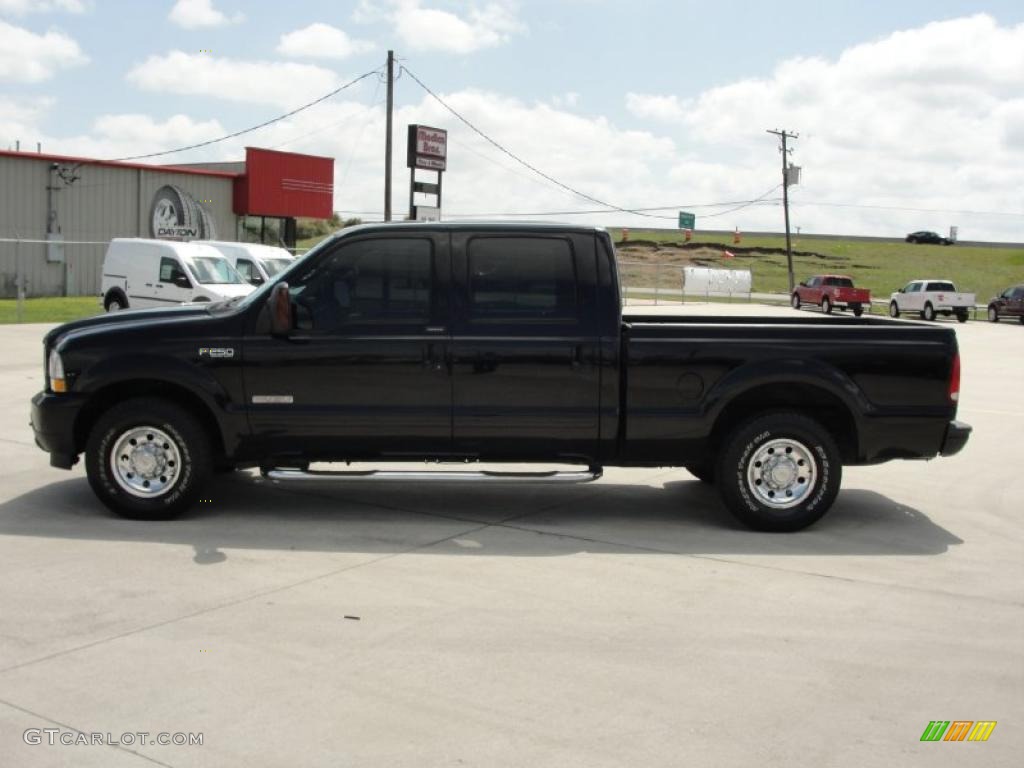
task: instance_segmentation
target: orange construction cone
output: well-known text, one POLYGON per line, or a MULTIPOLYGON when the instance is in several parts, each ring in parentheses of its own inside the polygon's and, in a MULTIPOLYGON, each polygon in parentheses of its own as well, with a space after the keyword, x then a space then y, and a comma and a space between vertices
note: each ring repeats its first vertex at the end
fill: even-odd
POLYGON ((734 232, 734 236, 733 240, 734 244, 741 244, 741 234, 737 226, 734 232))
POLYGON ((685 228, 684 233, 685 242, 690 242, 692 239, 692 230, 690 229, 686 229, 685 228))
POLYGON ((628 241, 629 237, 629 230, 625 227, 622 231, 622 241, 624 242, 628 241))

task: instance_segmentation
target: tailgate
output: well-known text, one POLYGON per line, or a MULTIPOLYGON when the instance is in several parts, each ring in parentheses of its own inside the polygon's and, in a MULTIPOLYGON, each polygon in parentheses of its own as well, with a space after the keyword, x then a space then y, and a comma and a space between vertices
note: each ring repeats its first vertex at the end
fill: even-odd
POLYGON ((848 303, 868 303, 870 300, 870 291, 867 289, 843 287, 837 289, 837 296, 838 300, 848 303))

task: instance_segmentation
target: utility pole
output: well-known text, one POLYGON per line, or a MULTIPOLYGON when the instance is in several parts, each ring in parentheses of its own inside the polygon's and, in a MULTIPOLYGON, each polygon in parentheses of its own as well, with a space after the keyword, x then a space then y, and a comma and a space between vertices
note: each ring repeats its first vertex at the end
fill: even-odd
POLYGON ((391 221, 392 173, 392 137, 394 66, 394 57, 393 50, 388 50, 387 59, 386 123, 385 161, 384 202, 384 221, 391 221))
POLYGON ((766 132, 780 137, 781 143, 783 182, 783 194, 788 274, 789 292, 791 295, 795 285, 792 255, 788 201, 789 174, 787 168, 788 154, 793 151, 787 148, 787 138, 798 139, 798 133, 790 133, 783 129, 774 129, 766 132))

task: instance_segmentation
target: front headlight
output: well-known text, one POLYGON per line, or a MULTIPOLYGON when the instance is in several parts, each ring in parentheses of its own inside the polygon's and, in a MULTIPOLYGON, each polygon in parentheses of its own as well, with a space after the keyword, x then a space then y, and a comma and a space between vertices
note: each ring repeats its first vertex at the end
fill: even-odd
POLYGON ((62 393, 67 391, 64 369, 62 360, 56 349, 52 349, 49 354, 47 372, 51 390, 56 393, 62 393))

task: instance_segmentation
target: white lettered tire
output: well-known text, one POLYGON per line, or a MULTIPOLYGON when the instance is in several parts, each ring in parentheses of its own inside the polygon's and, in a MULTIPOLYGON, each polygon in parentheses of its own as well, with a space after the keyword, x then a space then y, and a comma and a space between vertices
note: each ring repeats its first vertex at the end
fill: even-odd
POLYGON ((86 471, 92 489, 106 506, 119 515, 136 519, 155 520, 173 518, 193 504, 211 471, 211 453, 208 436, 199 422, 190 411, 168 400, 151 397, 138 397, 120 403, 101 415, 91 429, 86 448, 86 471))
POLYGON ((723 444, 715 477, 720 496, 731 513, 744 524, 756 530, 775 532, 798 531, 820 519, 834 502, 841 484, 842 467, 840 453, 830 434, 818 421, 799 413, 786 411, 769 413, 754 417, 736 427, 723 444))

